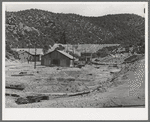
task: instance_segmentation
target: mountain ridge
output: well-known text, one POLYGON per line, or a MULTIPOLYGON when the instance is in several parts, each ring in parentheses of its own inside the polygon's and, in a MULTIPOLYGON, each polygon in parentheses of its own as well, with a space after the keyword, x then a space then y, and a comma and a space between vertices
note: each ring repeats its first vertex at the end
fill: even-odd
POLYGON ((12 47, 34 47, 36 46, 42 48, 48 45, 53 45, 54 43, 73 44, 79 44, 77 43, 86 44, 105 44, 111 43, 109 44, 118 43, 124 45, 130 45, 138 43, 144 43, 145 34, 145 18, 139 16, 134 14, 123 14, 107 15, 99 17, 89 17, 75 14, 71 14, 55 13, 47 11, 36 9, 29 9, 25 10, 16 12, 6 12, 6 44, 8 44, 12 47))

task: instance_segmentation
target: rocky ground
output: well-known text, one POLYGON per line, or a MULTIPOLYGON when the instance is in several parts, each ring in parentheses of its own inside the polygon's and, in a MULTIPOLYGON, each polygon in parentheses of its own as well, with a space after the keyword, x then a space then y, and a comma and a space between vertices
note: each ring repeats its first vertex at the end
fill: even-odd
POLYGON ((6 89, 6 93, 13 93, 17 94, 21 96, 25 96, 30 94, 47 93, 73 93, 85 91, 90 90, 96 87, 101 86, 94 91, 87 94, 75 96, 52 97, 48 100, 44 100, 40 102, 36 103, 25 104, 19 105, 15 103, 15 97, 7 96, 5 98, 5 104, 7 108, 15 108, 22 107, 20 108, 28 107, 26 108, 37 107, 43 108, 48 107, 65 108, 63 107, 72 108, 92 108, 97 107, 95 108, 108 107, 144 107, 145 105, 145 63, 144 59, 138 61, 128 65, 123 65, 122 68, 110 67, 107 65, 87 65, 82 68, 75 68, 53 67, 49 67, 41 66, 39 62, 34 70, 34 64, 32 63, 6 62, 5 68, 6 80, 6 84, 23 84, 26 88, 22 91, 10 89, 6 89), (10 76, 13 74, 18 74, 21 72, 26 72, 34 76, 10 76), (118 72, 119 75, 113 80, 110 80, 115 76, 109 72, 118 72))

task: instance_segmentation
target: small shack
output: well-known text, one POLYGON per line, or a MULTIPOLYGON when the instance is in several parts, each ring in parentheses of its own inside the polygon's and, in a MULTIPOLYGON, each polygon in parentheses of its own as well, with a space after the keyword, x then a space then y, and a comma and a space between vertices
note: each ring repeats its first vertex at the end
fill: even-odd
POLYGON ((33 54, 35 55, 32 54, 33 58, 32 62, 33 60, 34 62, 36 57, 36 61, 41 61, 41 54, 36 54, 38 55, 33 54))
POLYGON ((85 60, 83 61, 90 62, 92 59, 92 53, 88 53, 90 52, 86 53, 81 53, 81 57, 80 60, 85 60))
POLYGON ((50 66, 56 66, 69 67, 73 65, 73 63, 74 57, 67 53, 63 51, 58 50, 54 50, 46 54, 41 57, 41 65, 50 66))
POLYGON ((18 57, 21 62, 27 62, 28 60, 28 62, 33 60, 34 59, 33 55, 26 51, 18 51, 18 57))
POLYGON ((21 59, 22 62, 26 62, 29 61, 27 62, 31 61, 29 62, 35 61, 35 57, 36 59, 36 61, 40 61, 41 59, 41 55, 39 54, 35 55, 30 53, 27 51, 18 51, 18 56, 20 61, 21 59))
POLYGON ((35 61, 35 57, 36 59, 36 61, 41 61, 41 57, 43 54, 43 49, 42 48, 38 48, 37 47, 35 51, 35 49, 36 48, 12 48, 12 50, 17 51, 18 52, 18 56, 20 59, 21 60, 25 62, 29 60, 30 61, 35 61), (35 56, 35 52, 36 51, 36 54, 35 56))

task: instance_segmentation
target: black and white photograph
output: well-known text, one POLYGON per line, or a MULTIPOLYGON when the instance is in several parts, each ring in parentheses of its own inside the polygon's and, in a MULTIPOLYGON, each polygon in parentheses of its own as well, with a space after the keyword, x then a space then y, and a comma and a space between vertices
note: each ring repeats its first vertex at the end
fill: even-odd
MULTIPOLYGON (((97 111, 96 120, 100 118, 97 114, 106 114, 101 118, 110 120, 106 111, 109 110, 111 116, 113 116, 113 119, 121 117, 119 112, 126 110, 125 114, 127 115, 133 113, 133 117, 139 109, 143 118, 144 119, 148 118, 147 113, 148 107, 147 103, 148 99, 148 38, 148 19, 148 3, 144 2, 46 2, 3 2, 3 65, 3 108, 6 113, 15 109, 14 115, 18 111, 31 110, 27 115, 33 113, 33 110, 45 110, 50 111, 49 115, 52 115, 60 110, 62 115, 67 111, 70 112, 74 112, 74 118, 76 117, 75 113, 81 112, 83 115, 85 111, 93 113, 97 111), (119 113, 116 117, 113 110, 119 113)), ((14 117, 13 114, 5 114, 5 118, 14 117)), ((87 119, 91 116, 87 113, 87 119)), ((40 114, 36 114, 38 119, 40 114)), ((134 120, 135 118, 126 116, 134 120)), ((18 116, 22 115, 20 112, 18 116)))

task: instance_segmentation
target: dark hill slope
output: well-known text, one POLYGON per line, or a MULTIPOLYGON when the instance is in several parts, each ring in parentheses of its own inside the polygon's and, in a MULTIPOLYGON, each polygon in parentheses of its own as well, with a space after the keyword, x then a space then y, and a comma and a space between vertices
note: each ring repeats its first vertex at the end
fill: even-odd
POLYGON ((91 17, 87 19, 89 20, 96 25, 104 28, 111 32, 112 32, 112 38, 111 38, 107 40, 106 39, 106 43, 112 42, 113 43, 117 42, 120 43, 127 43, 125 42, 131 43, 129 42, 133 43, 140 40, 143 40, 145 35, 145 19, 137 15, 131 14, 118 14, 116 15, 109 15, 101 17, 91 17))
POLYGON ((37 47, 44 47, 45 45, 49 45, 54 43, 56 42, 63 43, 78 44, 76 43, 102 44, 106 43, 113 44, 111 43, 127 44, 127 42, 132 45, 135 44, 140 41, 140 42, 144 43, 144 32, 145 28, 144 23, 145 19, 139 16, 132 14, 109 15, 104 16, 100 17, 86 17, 74 14, 65 14, 59 13, 61 14, 40 10, 35 9, 31 9, 29 10, 14 12, 6 12, 6 38, 7 44, 11 45, 11 47, 27 47, 30 43, 30 47, 34 47, 36 43, 37 47))

